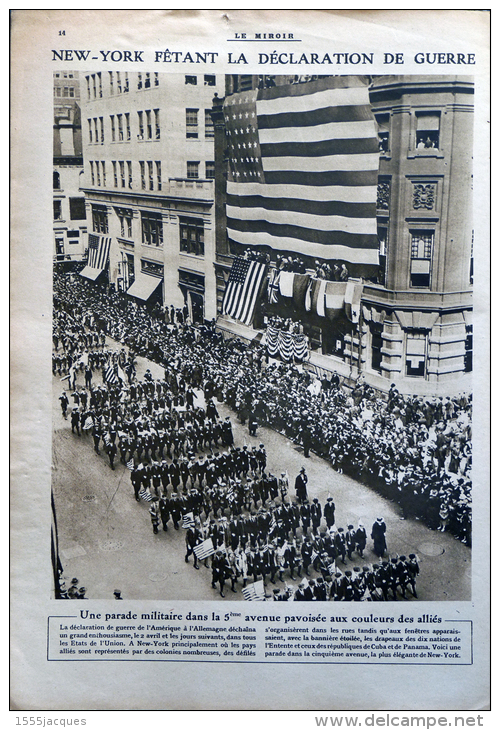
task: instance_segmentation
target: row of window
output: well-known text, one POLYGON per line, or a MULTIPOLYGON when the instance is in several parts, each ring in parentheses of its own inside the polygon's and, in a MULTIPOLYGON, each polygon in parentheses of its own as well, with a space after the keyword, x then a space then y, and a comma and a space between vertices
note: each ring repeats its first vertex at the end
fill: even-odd
MULTIPOLYGON (((111 161, 111 169, 105 161, 90 161, 91 186, 106 187, 108 182, 107 174, 112 170, 112 187, 133 189, 133 165, 139 165, 140 190, 162 191, 161 161, 140 161, 136 163, 120 160, 122 161, 111 161)), ((199 170, 201 162, 197 161, 187 161, 186 177, 190 179, 200 179, 199 170)), ((205 179, 215 179, 215 161, 205 161, 205 179)))
MULTIPOLYGON (((186 108, 186 138, 191 139, 195 139, 199 138, 199 109, 193 108, 186 108)), ((204 134, 205 138, 214 138, 214 127, 210 109, 204 109, 204 134)))
MULTIPOLYGON (((180 217, 179 222, 179 245, 182 252, 197 256, 204 256, 204 224, 202 219, 180 217)), ((163 221, 161 213, 146 211, 141 211, 140 215, 141 221, 141 240, 144 245, 163 247, 163 221)), ((109 233, 109 228, 107 207, 98 205, 92 205, 92 224, 94 233, 109 233)), ((121 236, 132 239, 132 227, 133 213, 132 209, 122 208, 114 208, 120 223, 121 236)))
POLYGON ((71 86, 66 86, 62 87, 54 87, 54 96, 60 98, 75 98, 75 87, 71 86))
MULTIPOLYGON (((411 237, 410 262, 410 287, 429 288, 431 283, 432 258, 433 254, 435 232, 432 230, 414 230, 409 232, 411 237)), ((388 229, 385 227, 378 227, 379 253, 380 257, 387 257, 388 241, 388 229)))
MULTIPOLYGON (((432 149, 439 149, 440 137, 440 112, 416 112, 413 136, 413 142, 414 148, 419 150, 432 149)), ((383 153, 389 152, 390 146, 390 128, 391 116, 388 114, 376 114, 376 118, 378 126, 379 150, 383 153)))
MULTIPOLYGON (((85 207, 85 199, 82 197, 69 197, 69 211, 71 220, 85 220, 86 216, 85 207)), ((62 220, 62 201, 57 199, 53 201, 53 209, 54 221, 62 220)))
MULTIPOLYGON (((147 140, 160 140, 161 136, 160 115, 160 109, 137 111, 137 137, 138 141, 147 140)), ((130 112, 110 115, 110 128, 111 142, 128 142, 132 139, 131 118, 130 112)), ((105 144, 105 118, 101 117, 87 118, 88 128, 88 138, 90 144, 105 144)), ((190 108, 186 110, 186 138, 199 138, 200 133, 199 126, 199 109, 190 108)), ((206 139, 214 138, 214 124, 209 109, 205 109, 204 116, 204 135, 206 139)))
MULTIPOLYGON (((426 364, 428 356, 428 336, 426 331, 413 330, 406 333, 405 375, 413 377, 426 377, 426 364)), ((382 335, 382 326, 374 325, 371 333, 372 355, 372 369, 381 373, 383 340, 382 335)), ((467 326, 466 331, 464 363, 464 368, 465 372, 472 372, 472 357, 473 341, 472 326, 467 326)))
MULTIPOLYGON (((131 87, 128 72, 108 71, 109 95, 128 93, 131 87)), ((103 76, 102 71, 85 77, 87 85, 87 96, 88 100, 95 99, 103 97, 103 76)), ((156 72, 146 72, 144 73, 137 73, 136 86, 137 90, 148 89, 160 86, 160 75, 156 72)), ((205 86, 216 86, 216 75, 205 74, 203 82, 205 86)), ((198 85, 198 77, 195 75, 185 75, 185 85, 198 85)), ((54 74, 55 77, 59 77, 59 74, 54 74)), ((68 77, 73 78, 71 73, 68 77)))

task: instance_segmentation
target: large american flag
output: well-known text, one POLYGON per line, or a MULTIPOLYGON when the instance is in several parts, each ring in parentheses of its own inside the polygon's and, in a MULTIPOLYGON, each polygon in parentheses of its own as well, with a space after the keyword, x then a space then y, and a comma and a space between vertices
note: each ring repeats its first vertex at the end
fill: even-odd
POLYGON ((238 257, 233 261, 222 304, 222 313, 242 322, 247 325, 251 324, 253 317, 257 298, 266 270, 266 265, 260 262, 238 257))
POLYGON ((227 219, 228 235, 232 241, 248 246, 263 245, 316 257, 342 260, 361 265, 378 265, 378 246, 376 222, 376 204, 379 152, 375 121, 369 101, 368 88, 363 77, 337 77, 322 77, 315 81, 248 91, 228 96, 224 104, 225 123, 228 134, 230 167, 227 189, 227 219))
POLYGON ((111 237, 100 237, 94 234, 88 234, 88 261, 87 265, 91 268, 96 269, 104 269, 107 263, 109 255, 111 241, 111 237))

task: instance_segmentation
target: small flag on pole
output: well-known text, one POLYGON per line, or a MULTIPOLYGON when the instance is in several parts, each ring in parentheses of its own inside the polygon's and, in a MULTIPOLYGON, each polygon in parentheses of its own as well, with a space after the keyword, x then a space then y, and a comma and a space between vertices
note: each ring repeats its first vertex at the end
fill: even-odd
POLYGON ((263 580, 261 580, 241 590, 245 600, 250 601, 265 601, 265 592, 263 580))
POLYGON ((134 462, 133 458, 129 460, 126 465, 128 469, 132 471, 134 467, 134 462))
POLYGON ((145 501, 150 502, 153 498, 151 494, 146 490, 145 491, 144 489, 139 491, 139 497, 145 501))
POLYGON ((193 512, 191 512, 183 516, 182 521, 182 527, 186 529, 195 525, 193 512))
POLYGON ((207 538, 207 539, 200 543, 194 547, 194 551, 196 555, 199 560, 203 560, 211 555, 215 552, 211 538, 207 538))

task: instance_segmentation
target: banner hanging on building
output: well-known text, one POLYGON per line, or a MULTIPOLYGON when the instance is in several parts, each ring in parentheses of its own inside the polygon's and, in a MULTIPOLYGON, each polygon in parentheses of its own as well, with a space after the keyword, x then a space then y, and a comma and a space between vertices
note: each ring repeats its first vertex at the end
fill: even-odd
POLYGON ((290 250, 304 255, 343 260, 355 264, 378 265, 378 246, 376 222, 376 200, 379 163, 379 149, 375 122, 364 77, 332 76, 302 83, 292 83, 238 93, 227 97, 224 104, 224 114, 229 146, 230 169, 227 187, 227 221, 229 237, 234 241, 248 246, 263 245, 279 250, 290 250))
POLYGON ((266 264, 241 257, 237 257, 233 262, 226 288, 222 305, 222 313, 235 319, 247 325, 251 324, 254 314, 255 306, 263 278, 266 272, 266 264))

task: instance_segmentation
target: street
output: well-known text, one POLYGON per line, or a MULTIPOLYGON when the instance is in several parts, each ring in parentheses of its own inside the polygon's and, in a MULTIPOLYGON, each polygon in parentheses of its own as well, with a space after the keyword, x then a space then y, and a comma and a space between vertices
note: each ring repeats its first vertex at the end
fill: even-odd
MULTIPOLYGON (((67 382, 53 377, 53 489, 57 518, 60 556, 67 585, 76 576, 89 599, 112 599, 114 589, 120 589, 124 599, 242 601, 241 582, 237 584, 237 594, 231 593, 227 585, 225 600, 211 586, 211 573, 201 562, 199 571, 185 563, 184 530, 175 531, 171 522, 167 532, 153 533, 147 502, 136 503, 130 479, 130 472, 117 458, 113 472, 105 454, 96 455, 90 433, 72 434, 70 420, 63 420, 58 398, 67 382)), ((378 517, 383 517, 387 525, 388 556, 418 554, 420 573, 417 582, 418 601, 471 600, 471 550, 450 534, 430 530, 416 519, 402 520, 400 508, 351 478, 334 470, 326 461, 313 454, 306 460, 302 448, 275 431, 260 427, 254 438, 226 405, 216 404, 221 417, 231 416, 236 446, 264 444, 267 452, 267 470, 277 476, 284 470, 288 471, 292 498, 294 479, 303 465, 307 471, 309 500, 317 497, 323 506, 328 496, 332 496, 336 506, 336 524, 345 528, 362 520, 368 534, 368 543, 364 558, 354 556, 342 570, 378 561, 370 539, 371 526, 378 517)), ((137 359, 137 377, 142 378, 147 367, 156 378, 164 375, 161 367, 142 358, 137 359)), ((79 374, 78 386, 83 386, 83 375, 79 374)), ((100 376, 95 373, 93 382, 100 381, 100 376)), ((116 344, 108 340, 108 346, 116 348, 116 344)), ((291 583, 287 572, 284 581, 291 583)))

